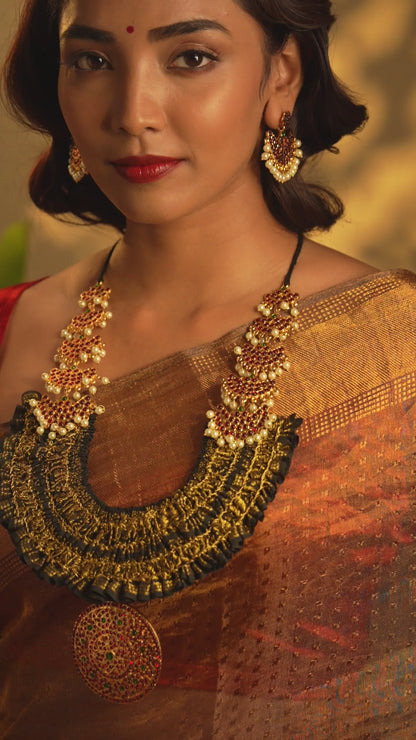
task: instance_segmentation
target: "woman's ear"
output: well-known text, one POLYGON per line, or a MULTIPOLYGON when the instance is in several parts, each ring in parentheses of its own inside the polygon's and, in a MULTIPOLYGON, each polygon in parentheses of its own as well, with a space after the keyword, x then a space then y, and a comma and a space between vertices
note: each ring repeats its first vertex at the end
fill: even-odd
POLYGON ((267 95, 264 113, 264 120, 267 127, 273 129, 278 127, 282 113, 286 111, 292 113, 298 95, 301 89, 303 80, 301 57, 298 44, 294 37, 290 35, 283 49, 272 55, 270 62, 270 74, 266 85, 267 95))

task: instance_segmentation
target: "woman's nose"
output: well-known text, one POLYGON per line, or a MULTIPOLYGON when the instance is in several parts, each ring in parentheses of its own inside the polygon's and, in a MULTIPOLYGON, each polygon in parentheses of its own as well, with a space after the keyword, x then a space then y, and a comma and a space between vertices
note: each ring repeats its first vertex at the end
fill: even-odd
POLYGON ((164 96, 162 81, 155 75, 138 71, 128 75, 122 80, 117 81, 111 114, 111 128, 116 131, 123 131, 127 134, 137 136, 147 130, 160 131, 165 127, 166 119, 163 100, 164 96))

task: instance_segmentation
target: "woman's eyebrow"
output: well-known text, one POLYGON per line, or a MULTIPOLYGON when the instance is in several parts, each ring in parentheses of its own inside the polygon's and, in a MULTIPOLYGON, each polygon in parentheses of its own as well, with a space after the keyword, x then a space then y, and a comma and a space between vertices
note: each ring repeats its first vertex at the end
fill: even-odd
MULTIPOLYGON (((218 30, 230 36, 231 34, 227 28, 217 21, 209 19, 191 19, 193 20, 181 21, 168 25, 155 28, 150 30, 147 35, 148 39, 153 42, 163 40, 177 36, 195 33, 195 32, 209 30, 218 30)), ((106 43, 114 43, 117 37, 111 32, 83 24, 73 23, 62 34, 61 39, 72 39, 91 40, 106 43)))
POLYGON ((194 20, 181 21, 168 25, 155 28, 150 30, 147 35, 150 41, 158 41, 181 35, 190 34, 200 31, 209 30, 219 30, 231 37, 231 33, 227 28, 217 21, 209 19, 192 19, 194 20))
POLYGON ((111 32, 81 24, 73 23, 62 33, 61 39, 70 39, 93 40, 98 42, 111 43, 116 41, 115 35, 111 32))

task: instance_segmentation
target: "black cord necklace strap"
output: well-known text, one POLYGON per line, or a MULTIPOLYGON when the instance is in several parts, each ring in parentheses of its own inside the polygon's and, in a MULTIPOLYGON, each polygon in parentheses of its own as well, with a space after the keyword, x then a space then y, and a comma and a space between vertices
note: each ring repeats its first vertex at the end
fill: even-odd
POLYGON ((106 258, 98 278, 97 282, 100 283, 103 281, 104 277, 109 265, 111 258, 116 247, 119 244, 120 240, 118 240, 111 248, 106 258))
POLYGON ((297 263, 299 256, 301 252, 304 241, 304 236, 301 232, 298 236, 297 246, 294 253, 288 270, 285 276, 283 281, 283 285, 289 287, 293 271, 297 263))
MULTIPOLYGON (((282 284, 289 287, 294 268, 296 265, 302 249, 304 241, 304 236, 301 232, 298 237, 297 245, 287 272, 285 276, 282 284)), ((99 276, 98 278, 98 282, 102 282, 109 265, 111 259, 114 251, 120 240, 118 240, 112 247, 109 252, 106 258, 99 276)))

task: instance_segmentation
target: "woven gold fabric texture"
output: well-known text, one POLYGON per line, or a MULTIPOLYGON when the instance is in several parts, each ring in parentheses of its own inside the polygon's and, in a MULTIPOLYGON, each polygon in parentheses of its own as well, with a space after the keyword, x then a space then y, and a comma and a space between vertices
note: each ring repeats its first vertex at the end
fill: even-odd
MULTIPOLYGON (((179 737, 186 740, 246 738, 321 738, 412 737, 416 734, 415 701, 416 590, 415 489, 416 277, 398 271, 367 277, 305 300, 301 305, 301 330, 287 344, 293 367, 284 377, 275 411, 284 416, 294 413, 305 419, 289 474, 245 547, 224 567, 174 596, 139 607, 159 633, 164 659, 159 687, 134 706, 113 705, 92 694, 79 678, 71 657, 72 624, 86 604, 66 590, 41 581, 16 557, 7 532, 0 530, 0 697, 0 736, 12 739, 53 737, 59 739, 118 737, 129 739, 179 737)), ((219 384, 231 369, 233 346, 243 330, 237 329, 212 344, 183 352, 117 381, 102 391, 107 412, 99 421, 89 457, 90 481, 98 497, 107 505, 130 506, 156 501, 184 484, 198 457, 208 400, 218 401, 219 384)))

